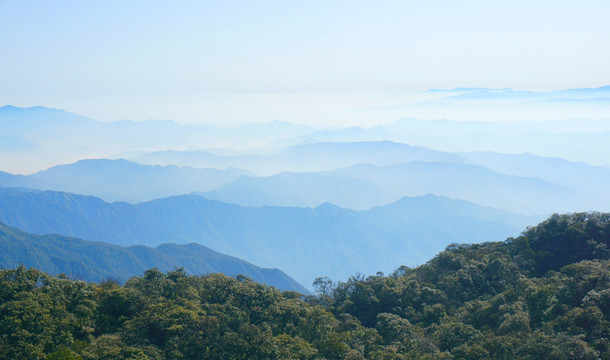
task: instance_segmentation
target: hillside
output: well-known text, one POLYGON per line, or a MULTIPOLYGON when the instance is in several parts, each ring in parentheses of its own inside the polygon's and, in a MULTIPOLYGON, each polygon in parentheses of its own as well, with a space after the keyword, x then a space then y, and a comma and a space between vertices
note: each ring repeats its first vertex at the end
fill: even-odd
POLYGON ((45 235, 41 236, 27 233, 0 223, 0 268, 9 269, 22 265, 36 268, 53 275, 64 274, 70 278, 96 282, 111 279, 123 282, 131 277, 140 275, 147 269, 156 268, 162 271, 169 271, 182 267, 187 273, 197 275, 212 273, 221 273, 231 276, 241 274, 261 283, 276 287, 281 290, 289 290, 307 293, 306 289, 278 269, 263 269, 239 259, 218 253, 198 244, 179 245, 175 244, 163 244, 154 248, 143 246, 122 247, 101 242, 94 242, 57 235, 45 235))
POLYGON ((181 270, 164 273, 152 269, 120 286, 114 283, 91 284, 53 277, 33 269, 0 270, 0 358, 99 359, 157 359, 170 358, 207 359, 470 359, 559 359, 610 359, 610 252, 610 214, 578 213, 569 215, 554 215, 537 226, 527 229, 520 237, 474 245, 452 245, 424 265, 415 268, 401 267, 390 275, 356 276, 338 284, 323 278, 316 279, 317 296, 303 297, 293 292, 281 292, 243 278, 233 279, 222 275, 188 276, 181 270))

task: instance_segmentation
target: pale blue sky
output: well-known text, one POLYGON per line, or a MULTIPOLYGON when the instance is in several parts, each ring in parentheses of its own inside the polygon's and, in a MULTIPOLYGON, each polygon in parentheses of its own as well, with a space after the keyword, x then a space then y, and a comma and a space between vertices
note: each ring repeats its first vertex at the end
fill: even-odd
MULTIPOLYGON (((290 103, 277 104, 281 97, 270 97, 252 117, 252 121, 304 119, 290 116, 290 108, 295 112, 318 105, 321 109, 347 94, 411 92, 430 88, 475 87, 507 87, 536 90, 602 86, 610 83, 610 1, 521 1, 356 1, 0 1, 0 105, 11 104, 22 106, 43 105, 63 108, 102 120, 172 118, 178 121, 229 122, 248 122, 248 109, 234 110, 226 94, 304 94, 333 93, 342 94, 323 101, 294 100, 290 103), (277 114, 273 103, 288 110, 277 114), (224 110, 233 110, 233 115, 223 118, 224 110)), ((355 96, 346 103, 357 104, 360 98, 355 96)), ((339 111, 335 117, 350 115, 339 111)), ((379 105, 371 99, 367 105, 379 105)))

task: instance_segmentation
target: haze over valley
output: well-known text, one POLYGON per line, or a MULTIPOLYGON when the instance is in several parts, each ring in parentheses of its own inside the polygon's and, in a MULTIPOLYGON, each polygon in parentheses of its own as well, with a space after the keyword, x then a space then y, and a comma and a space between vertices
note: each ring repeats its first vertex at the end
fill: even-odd
MULTIPOLYGON (((6 139, 0 152, 6 170, 0 173, 0 222, 37 235, 56 234, 123 246, 197 243, 217 252, 242 259, 258 266, 280 269, 307 288, 317 276, 344 279, 356 273, 390 272, 402 265, 413 266, 424 263, 451 243, 472 243, 501 240, 517 234, 555 212, 610 211, 610 169, 603 164, 610 155, 610 126, 602 118, 511 122, 399 119, 393 122, 365 127, 325 128, 279 121, 247 124, 232 128, 164 121, 135 121, 101 122, 62 110, 42 107, 22 108, 8 105, 0 108, 1 136, 6 139), (570 159, 560 157, 567 150, 570 159)), ((610 100, 610 87, 544 92, 479 89, 433 90, 421 94, 436 94, 435 107, 447 102, 483 107, 489 103, 523 107, 590 102, 601 108, 610 100)))

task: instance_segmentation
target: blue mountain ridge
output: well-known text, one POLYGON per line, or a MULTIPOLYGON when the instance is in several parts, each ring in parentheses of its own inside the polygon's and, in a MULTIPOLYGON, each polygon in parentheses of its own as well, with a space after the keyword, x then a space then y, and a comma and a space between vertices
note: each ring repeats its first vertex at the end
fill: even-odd
POLYGON ((312 208, 282 207, 247 207, 209 200, 197 195, 175 196, 137 204, 121 202, 107 203, 98 198, 51 191, 28 191, 3 188, 0 192, 0 222, 36 234, 52 233, 121 245, 146 245, 153 246, 165 243, 198 243, 218 252, 243 259, 259 266, 281 269, 302 284, 309 284, 318 276, 329 276, 336 279, 344 279, 358 272, 373 274, 379 271, 388 272, 401 265, 414 265, 424 263, 450 243, 459 242, 471 243, 498 240, 517 235, 525 226, 535 224, 541 217, 527 217, 446 198, 429 195, 418 198, 406 198, 392 204, 363 211, 354 211, 327 204, 312 208))

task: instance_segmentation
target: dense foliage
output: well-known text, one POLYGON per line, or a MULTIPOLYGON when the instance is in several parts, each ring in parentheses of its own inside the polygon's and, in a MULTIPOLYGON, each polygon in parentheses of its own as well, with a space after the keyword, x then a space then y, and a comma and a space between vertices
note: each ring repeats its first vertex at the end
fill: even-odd
POLYGON ((540 225, 526 230, 521 236, 502 242, 473 245, 452 245, 425 265, 412 269, 403 267, 388 276, 353 277, 337 284, 323 277, 314 281, 319 295, 306 297, 294 292, 280 292, 242 277, 232 278, 223 275, 189 276, 179 269, 166 274, 154 269, 131 279, 123 286, 110 282, 95 284, 49 276, 39 271, 22 267, 0 272, 0 358, 7 359, 419 359, 517 359, 610 359, 610 214, 581 213, 569 215, 554 215, 540 225))

